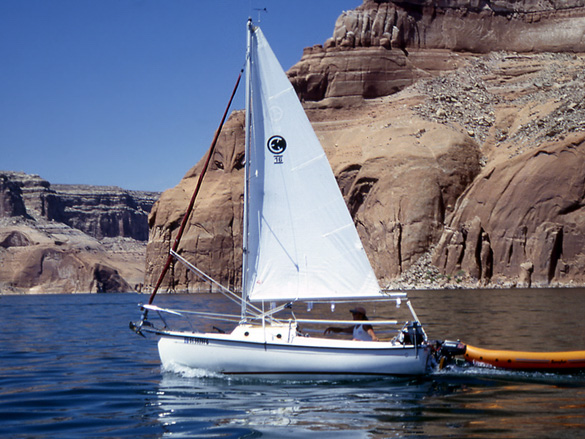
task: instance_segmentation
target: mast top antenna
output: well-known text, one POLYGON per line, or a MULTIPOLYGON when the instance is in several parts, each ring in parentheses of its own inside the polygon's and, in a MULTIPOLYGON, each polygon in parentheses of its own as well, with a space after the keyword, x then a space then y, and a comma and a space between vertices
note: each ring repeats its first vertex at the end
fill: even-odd
POLYGON ((263 12, 268 13, 267 8, 253 8, 255 9, 253 10, 258 12, 258 18, 257 23, 260 23, 261 21, 261 13, 263 12))

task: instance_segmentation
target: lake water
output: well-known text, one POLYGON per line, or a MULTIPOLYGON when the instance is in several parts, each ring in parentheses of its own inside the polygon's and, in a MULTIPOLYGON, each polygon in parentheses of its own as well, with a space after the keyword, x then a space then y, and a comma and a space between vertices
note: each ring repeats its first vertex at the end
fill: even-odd
MULTIPOLYGON (((585 376, 506 372, 474 368, 438 372, 424 378, 380 378, 304 382, 216 377, 197 371, 161 372, 154 338, 144 339, 128 330, 128 321, 139 319, 138 303, 147 301, 147 296, 132 294, 101 295, 0 296, 0 437, 5 438, 114 438, 122 437, 255 438, 564 438, 585 437, 585 376)), ((526 290, 467 291, 460 290, 413 292, 408 293, 431 339, 457 339, 484 348, 539 350, 585 350, 585 290, 536 289, 526 290)), ((208 309, 224 309, 223 296, 161 295, 154 302, 160 306, 181 306, 205 298, 208 309)))

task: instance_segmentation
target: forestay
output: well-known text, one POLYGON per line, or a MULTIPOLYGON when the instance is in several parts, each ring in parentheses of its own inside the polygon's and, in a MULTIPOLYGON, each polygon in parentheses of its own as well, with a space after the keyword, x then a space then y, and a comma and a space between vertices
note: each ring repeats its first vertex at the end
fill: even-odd
POLYGON ((291 84, 259 28, 254 28, 251 37, 250 58, 250 110, 251 116, 247 197, 247 231, 245 276, 247 283, 244 287, 247 297, 252 301, 267 300, 324 299, 374 297, 380 295, 380 288, 337 184, 327 158, 291 84))

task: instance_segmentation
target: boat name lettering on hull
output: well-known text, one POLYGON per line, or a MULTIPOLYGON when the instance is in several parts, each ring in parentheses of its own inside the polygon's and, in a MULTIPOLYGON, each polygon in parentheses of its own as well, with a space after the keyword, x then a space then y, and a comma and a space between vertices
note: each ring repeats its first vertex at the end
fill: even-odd
POLYGON ((187 344, 199 344, 208 345, 210 340, 202 338, 197 338, 185 337, 184 339, 184 343, 187 344))

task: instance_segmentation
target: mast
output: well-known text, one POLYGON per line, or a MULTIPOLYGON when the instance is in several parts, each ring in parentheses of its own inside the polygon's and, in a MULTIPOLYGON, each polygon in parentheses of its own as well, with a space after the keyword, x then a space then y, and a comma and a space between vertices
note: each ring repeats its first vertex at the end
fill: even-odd
POLYGON ((243 234, 242 282, 241 320, 245 323, 246 317, 246 310, 248 298, 247 296, 248 286, 248 276, 249 276, 247 264, 248 256, 248 232, 249 210, 248 205, 250 169, 250 153, 251 95, 251 37, 253 30, 252 18, 249 18, 247 22, 247 41, 246 64, 245 112, 245 166, 244 171, 245 175, 244 188, 243 234))

